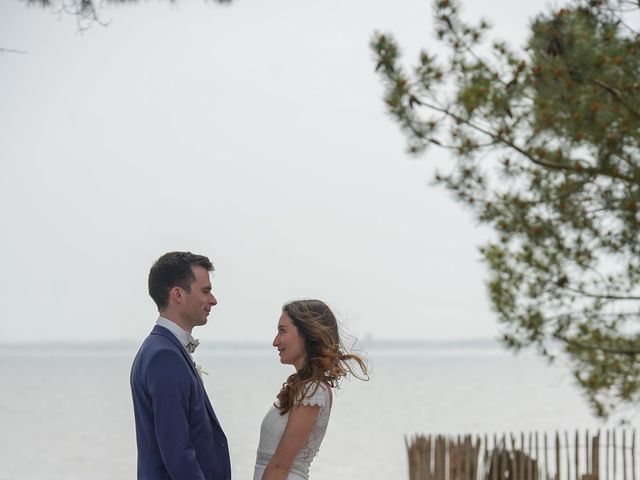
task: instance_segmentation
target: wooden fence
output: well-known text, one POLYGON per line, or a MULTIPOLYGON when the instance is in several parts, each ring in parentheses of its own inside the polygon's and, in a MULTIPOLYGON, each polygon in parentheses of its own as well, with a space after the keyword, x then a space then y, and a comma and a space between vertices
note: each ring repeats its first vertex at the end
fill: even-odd
POLYGON ((607 430, 593 433, 577 431, 573 433, 526 433, 503 435, 430 436, 418 435, 406 440, 408 455, 410 480, 638 480, 638 465, 635 430, 607 430))

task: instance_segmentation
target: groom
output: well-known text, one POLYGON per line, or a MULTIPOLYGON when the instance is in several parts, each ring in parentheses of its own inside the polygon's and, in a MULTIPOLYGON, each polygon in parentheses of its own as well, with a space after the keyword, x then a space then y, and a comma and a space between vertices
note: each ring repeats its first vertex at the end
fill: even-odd
POLYGON ((191 335, 193 327, 205 325, 211 308, 218 303, 212 293, 209 273, 214 268, 207 257, 186 252, 170 252, 160 257, 151 268, 149 275, 149 293, 156 304, 160 314, 155 326, 140 348, 133 363, 130 380, 134 407, 138 455, 137 476, 138 480, 231 480, 231 471, 227 440, 213 409, 191 355, 198 343, 191 335))

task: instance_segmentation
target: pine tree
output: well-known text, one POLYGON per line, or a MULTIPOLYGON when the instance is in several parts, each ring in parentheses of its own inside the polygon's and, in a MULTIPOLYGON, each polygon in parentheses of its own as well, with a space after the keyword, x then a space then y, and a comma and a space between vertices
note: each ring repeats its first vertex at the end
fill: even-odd
POLYGON ((501 42, 486 42, 490 28, 485 20, 471 26, 460 18, 459 5, 452 0, 435 1, 436 35, 450 53, 444 61, 424 50, 410 75, 400 64, 399 46, 390 35, 376 34, 371 44, 376 56, 377 69, 385 85, 385 101, 389 111, 408 138, 408 151, 419 154, 433 147, 448 149, 453 156, 451 172, 436 174, 435 181, 449 190, 457 200, 469 207, 480 222, 494 228, 496 238, 480 248, 489 269, 488 293, 502 326, 504 343, 511 349, 533 346, 551 360, 562 354, 597 415, 605 417, 615 409, 640 402, 640 87, 640 34, 629 23, 630 14, 640 13, 639 0, 575 0, 564 8, 542 13, 532 22, 527 46, 519 51, 501 42))

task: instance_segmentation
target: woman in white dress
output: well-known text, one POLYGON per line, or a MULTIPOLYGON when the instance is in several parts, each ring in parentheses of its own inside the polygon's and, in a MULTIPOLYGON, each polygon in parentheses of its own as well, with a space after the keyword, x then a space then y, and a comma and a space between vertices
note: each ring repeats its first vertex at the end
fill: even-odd
POLYGON ((361 379, 367 379, 367 368, 363 358, 355 354, 345 352, 339 337, 339 330, 335 316, 324 302, 317 300, 302 300, 285 304, 278 322, 278 330, 272 345, 278 349, 281 363, 293 365, 297 371, 288 377, 262 422, 254 476, 254 480, 308 480, 310 463, 318 452, 327 427, 332 403, 332 389, 338 386, 340 379, 350 373, 361 379), (355 374, 351 364, 357 365, 361 373, 355 374))

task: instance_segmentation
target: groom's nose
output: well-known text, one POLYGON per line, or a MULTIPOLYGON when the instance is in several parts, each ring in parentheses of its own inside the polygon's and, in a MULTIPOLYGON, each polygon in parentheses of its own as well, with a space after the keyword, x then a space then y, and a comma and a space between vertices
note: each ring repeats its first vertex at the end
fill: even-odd
POLYGON ((213 306, 217 305, 218 302, 217 301, 216 297, 212 294, 211 293, 211 298, 209 303, 213 306))

